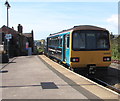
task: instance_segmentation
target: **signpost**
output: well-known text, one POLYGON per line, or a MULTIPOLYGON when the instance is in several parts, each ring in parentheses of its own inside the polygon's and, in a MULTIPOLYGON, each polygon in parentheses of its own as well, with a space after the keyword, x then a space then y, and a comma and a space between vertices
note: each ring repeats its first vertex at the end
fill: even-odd
POLYGON ((5 37, 7 40, 7 47, 8 59, 9 57, 9 40, 12 39, 12 35, 10 34, 6 34, 5 37))
POLYGON ((10 34, 6 34, 5 37, 7 40, 11 39, 12 37, 12 35, 10 34))

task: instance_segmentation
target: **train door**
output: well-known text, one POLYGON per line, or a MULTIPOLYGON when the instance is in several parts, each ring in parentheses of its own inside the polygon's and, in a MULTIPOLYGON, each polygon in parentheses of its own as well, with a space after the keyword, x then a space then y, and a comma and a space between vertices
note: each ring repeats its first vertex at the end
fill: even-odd
POLYGON ((65 57, 66 52, 66 48, 65 45, 66 47, 65 35, 63 37, 63 60, 65 63, 65 58, 66 56, 65 57))
POLYGON ((70 46, 69 48, 70 44, 69 46, 70 42, 70 35, 69 34, 65 35, 65 36, 64 40, 65 38, 64 47, 64 60, 68 65, 70 62, 70 46))

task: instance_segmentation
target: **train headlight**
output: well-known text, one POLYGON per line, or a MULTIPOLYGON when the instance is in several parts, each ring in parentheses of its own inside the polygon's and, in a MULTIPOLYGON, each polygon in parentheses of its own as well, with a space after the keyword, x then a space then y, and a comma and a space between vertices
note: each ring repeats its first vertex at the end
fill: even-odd
POLYGON ((103 57, 103 61, 111 61, 111 57, 103 57))
POLYGON ((71 58, 71 62, 79 62, 79 58, 77 57, 73 58, 71 58))

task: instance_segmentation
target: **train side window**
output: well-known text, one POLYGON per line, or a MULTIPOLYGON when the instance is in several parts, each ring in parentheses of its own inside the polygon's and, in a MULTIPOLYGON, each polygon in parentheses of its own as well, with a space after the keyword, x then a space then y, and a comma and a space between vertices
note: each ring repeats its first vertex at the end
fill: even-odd
POLYGON ((70 41, 69 43, 70 39, 68 34, 67 38, 66 42, 67 40, 67 48, 69 48, 69 45, 70 41))
POLYGON ((55 39, 55 46, 59 47, 57 46, 59 46, 59 41, 57 36, 55 39))
POLYGON ((62 47, 62 37, 61 39, 60 37, 59 42, 60 47, 62 47))
POLYGON ((53 45, 53 40, 51 40, 51 45, 53 45))
POLYGON ((56 41, 57 45, 56 45, 58 48, 59 44, 59 39, 57 37, 57 43, 56 41))
POLYGON ((57 44, 57 40, 55 38, 54 41, 55 47, 57 44))
POLYGON ((54 43, 56 47, 57 44, 57 40, 55 38, 54 43))
POLYGON ((48 41, 48 45, 51 45, 51 39, 49 37, 48 41))

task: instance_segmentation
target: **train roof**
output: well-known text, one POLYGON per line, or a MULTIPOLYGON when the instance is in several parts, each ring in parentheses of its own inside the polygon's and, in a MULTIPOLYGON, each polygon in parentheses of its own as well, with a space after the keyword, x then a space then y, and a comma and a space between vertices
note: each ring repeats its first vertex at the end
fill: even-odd
POLYGON ((90 25, 78 25, 80 26, 75 26, 72 28, 65 30, 63 30, 59 32, 51 34, 48 36, 53 36, 57 34, 61 34, 61 33, 70 31, 71 30, 101 30, 106 31, 106 29, 104 28, 99 27, 90 25))

